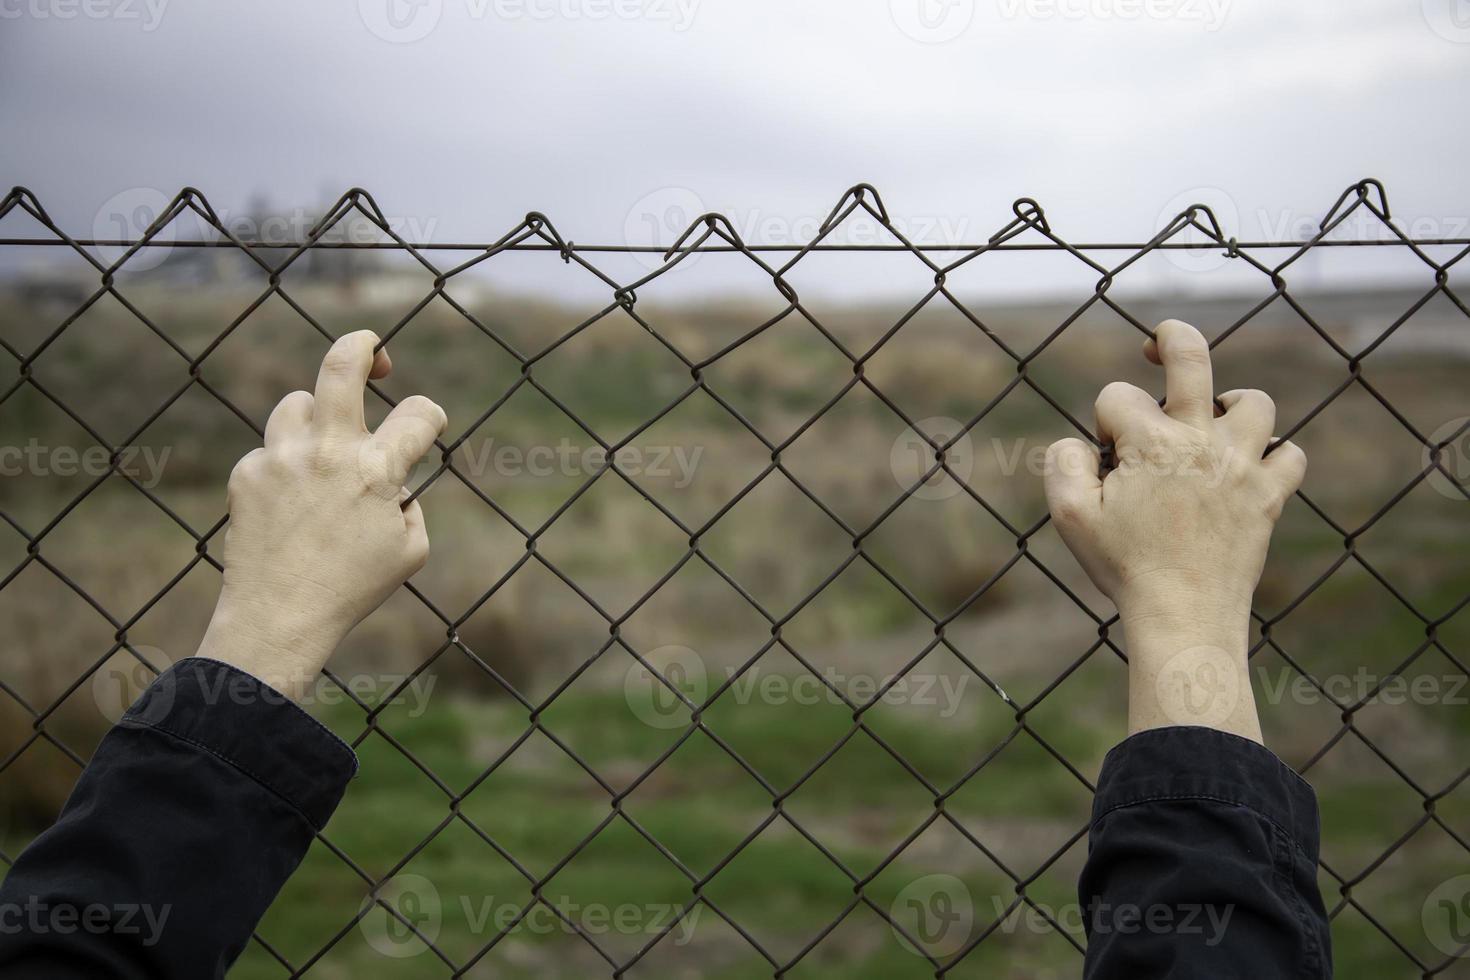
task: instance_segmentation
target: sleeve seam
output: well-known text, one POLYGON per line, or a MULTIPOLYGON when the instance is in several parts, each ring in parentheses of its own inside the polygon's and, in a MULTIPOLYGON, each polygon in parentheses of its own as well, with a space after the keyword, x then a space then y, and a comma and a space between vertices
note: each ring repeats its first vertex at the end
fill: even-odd
POLYGON ((207 744, 201 741, 158 724, 141 721, 131 717, 125 717, 118 725, 137 731, 152 730, 187 744, 210 755, 235 769, 280 800, 293 810, 315 831, 321 829, 301 805, 251 769, 207 744))
POLYGON ((1116 803, 1095 814, 1089 827, 1090 831, 1096 828, 1103 818, 1117 810, 1155 802, 1175 802, 1204 801, 1246 809, 1260 819, 1265 821, 1282 834, 1295 850, 1305 859, 1315 864, 1310 855, 1298 840, 1296 835, 1279 821, 1255 806, 1243 800, 1203 793, 1184 793, 1180 794, 1159 794, 1140 797, 1116 803))
POLYGON ((1247 754, 1265 754, 1275 766, 1292 777, 1288 781, 1312 793, 1312 786, 1303 775, 1288 764, 1277 754, 1262 743, 1233 732, 1196 725, 1178 725, 1144 730, 1130 735, 1111 749, 1109 755, 1123 748, 1131 741, 1137 739, 1143 741, 1165 737, 1162 733, 1188 732, 1221 739, 1238 746, 1247 754))
POLYGON ((1290 858, 1290 849, 1293 842, 1289 834, 1277 826, 1275 835, 1279 844, 1286 845, 1287 851, 1278 858, 1273 858, 1274 870, 1279 893, 1284 895, 1297 921, 1303 941, 1301 956, 1301 971, 1303 977, 1322 977, 1320 950, 1317 943, 1318 934, 1311 917, 1302 900, 1302 896, 1294 882, 1294 872, 1290 858))
POLYGON ((247 678, 280 698, 283 705, 293 709, 318 730, 330 742, 341 748, 348 756, 355 777, 359 767, 356 754, 348 743, 329 728, 319 719, 272 686, 254 675, 231 664, 209 657, 196 656, 188 658, 219 666, 231 673, 247 678))

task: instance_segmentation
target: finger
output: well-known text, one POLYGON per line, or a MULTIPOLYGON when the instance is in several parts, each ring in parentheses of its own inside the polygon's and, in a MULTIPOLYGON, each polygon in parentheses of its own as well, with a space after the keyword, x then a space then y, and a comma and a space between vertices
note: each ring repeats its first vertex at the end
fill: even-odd
POLYGON ((1218 399, 1227 411, 1217 420, 1245 450, 1251 453, 1253 458, 1259 458, 1271 442, 1276 422, 1276 408, 1274 402, 1265 392, 1254 389, 1238 389, 1221 394, 1218 399))
POLYGON ((1275 480, 1281 491, 1283 500, 1296 492, 1302 484, 1307 467, 1307 459, 1305 453, 1294 443, 1273 438, 1270 443, 1273 448, 1265 457, 1262 466, 1275 480))
POLYGON ((403 507, 404 520, 408 533, 408 545, 413 562, 415 571, 422 568, 427 560, 430 547, 424 516, 419 500, 416 498, 403 507))
MULTIPOLYGON (((1195 328, 1179 320, 1166 320, 1156 328, 1152 359, 1163 365, 1166 377, 1166 398, 1164 409, 1168 416, 1202 428, 1213 416, 1213 382, 1209 347, 1204 338, 1195 328)), ((1145 355, 1149 355, 1149 347, 1145 345, 1145 355)))
POLYGON ((395 484, 401 484, 412 469, 433 445, 436 438, 444 432, 447 426, 447 416, 442 408, 425 396, 414 395, 400 401, 379 426, 372 438, 387 451, 389 464, 386 479, 395 484))
POLYGON ((1103 387, 1095 403, 1095 415, 1099 439, 1106 445, 1117 445, 1125 443, 1142 432, 1149 424, 1165 417, 1162 411, 1152 396, 1136 386, 1116 380, 1103 387))
POLYGON ((311 393, 304 391, 294 391, 283 398, 273 410, 267 421, 264 438, 265 445, 269 447, 294 434, 302 431, 310 426, 313 414, 314 399, 311 393))
POLYGON ((368 377, 373 380, 379 380, 389 375, 392 370, 392 361, 386 349, 380 349, 376 351, 371 369, 368 377))
POLYGON ((1100 514, 1102 502, 1102 479, 1100 473, 1101 459, 1098 449, 1080 438, 1066 438, 1049 445, 1046 455, 1044 474, 1044 486, 1050 512, 1059 527, 1068 528, 1084 524, 1100 514))
POLYGON ((342 430, 358 432, 364 430, 364 388, 377 363, 374 349, 377 343, 377 336, 370 331, 358 331, 343 336, 334 343, 324 358, 319 372, 315 394, 314 424, 320 430, 342 430))

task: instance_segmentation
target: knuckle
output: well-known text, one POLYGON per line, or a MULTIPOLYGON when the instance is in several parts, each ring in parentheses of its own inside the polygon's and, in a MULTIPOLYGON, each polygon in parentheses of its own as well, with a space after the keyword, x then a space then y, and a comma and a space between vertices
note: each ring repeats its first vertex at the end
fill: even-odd
POLYGON ((1132 398, 1134 392, 1138 390, 1135 386, 1130 383, 1122 381, 1112 381, 1103 387, 1097 397, 1095 404, 1100 407, 1108 403, 1117 402, 1132 398))
POLYGON ((310 474, 314 476, 329 476, 337 471, 338 455, 331 447, 318 443, 313 443, 302 451, 299 458, 301 466, 310 474))
POLYGON ((446 420, 446 414, 442 407, 429 397, 421 394, 409 395, 401 404, 409 411, 427 420, 437 427, 442 427, 442 423, 446 420))
POLYGON ((1073 448, 1080 444, 1081 440, 1075 437, 1068 437, 1052 442, 1047 449, 1047 456, 1050 458, 1057 458, 1066 453, 1073 450, 1073 448))
POLYGON ((1196 338, 1202 339, 1202 336, 1194 326, 1176 318, 1169 318, 1160 322, 1154 330, 1157 338, 1176 343, 1187 343, 1196 338))
POLYGON ((323 360, 323 371, 334 377, 340 377, 352 374, 356 359, 350 345, 339 342, 330 349, 323 360))
POLYGON ((1240 394, 1241 401, 1256 405, 1260 410, 1275 412, 1275 402, 1264 390, 1251 388, 1243 390, 1240 394))
POLYGON ((350 374, 376 344, 376 335, 369 331, 358 331, 342 336, 332 344, 324 358, 323 365, 324 369, 335 374, 350 374))
POLYGON ((1091 466, 1095 467, 1096 459, 1095 452, 1090 445, 1079 438, 1069 437, 1052 443, 1046 450, 1044 476, 1048 480, 1079 476, 1091 466))
POLYGON ((252 478, 259 472, 265 453, 264 449, 258 448, 248 453, 237 462, 231 471, 230 478, 231 483, 237 480, 245 481, 252 478))
POLYGON ((245 455, 233 467, 227 481, 227 496, 232 499, 242 492, 246 491, 258 484, 264 475, 265 461, 265 450, 258 448, 245 455))
POLYGON ((1175 343, 1171 351, 1171 358, 1182 365, 1193 367, 1202 367, 1210 365, 1211 361, 1209 348, 1201 340, 1192 339, 1175 343))

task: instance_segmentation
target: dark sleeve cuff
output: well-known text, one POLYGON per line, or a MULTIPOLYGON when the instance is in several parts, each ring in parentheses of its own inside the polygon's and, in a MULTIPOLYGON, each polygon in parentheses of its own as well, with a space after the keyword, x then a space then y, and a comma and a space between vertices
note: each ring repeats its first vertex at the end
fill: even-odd
POLYGON ((255 677, 228 664, 194 656, 181 661, 162 674, 126 713, 119 725, 135 729, 151 729, 187 743, 226 762, 301 813, 317 831, 324 827, 357 770, 357 758, 351 748, 331 731, 281 693, 255 677))
POLYGON ((1318 860, 1319 818, 1315 794, 1309 784, 1263 745, 1233 734, 1202 727, 1166 727, 1137 733, 1113 748, 1104 760, 1094 801, 1092 819, 1094 826, 1107 814, 1122 807, 1169 800, 1208 800, 1247 808, 1283 829, 1314 863, 1318 860))

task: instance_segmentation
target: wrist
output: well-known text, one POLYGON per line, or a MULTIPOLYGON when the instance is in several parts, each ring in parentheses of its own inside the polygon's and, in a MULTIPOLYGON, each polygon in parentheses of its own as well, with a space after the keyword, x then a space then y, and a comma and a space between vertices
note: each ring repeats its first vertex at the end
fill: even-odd
POLYGON ((226 588, 220 598, 197 654, 228 664, 248 673, 298 702, 312 685, 342 638, 317 619, 292 614, 279 606, 255 602, 226 588))
POLYGON ((1224 611, 1156 610, 1145 613, 1120 612, 1131 663, 1168 659, 1183 649, 1204 646, 1215 648, 1244 662, 1249 647, 1249 612, 1224 611))
POLYGON ((1131 658, 1135 650, 1146 658, 1163 651, 1176 652, 1189 646, 1209 645, 1243 657, 1248 643, 1251 603, 1251 588, 1234 588, 1197 574, 1170 572, 1137 579, 1117 592, 1116 603, 1129 645, 1131 658))

